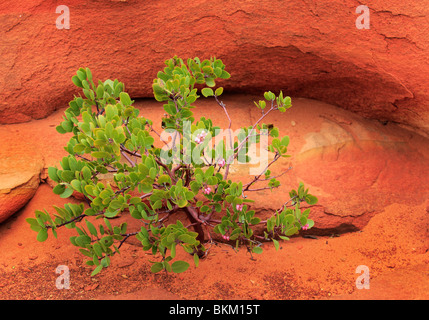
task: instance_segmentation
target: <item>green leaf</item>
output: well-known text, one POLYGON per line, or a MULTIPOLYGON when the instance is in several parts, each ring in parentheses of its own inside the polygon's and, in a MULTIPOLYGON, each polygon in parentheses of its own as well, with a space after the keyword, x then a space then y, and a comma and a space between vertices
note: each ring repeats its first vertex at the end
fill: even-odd
POLYGON ((214 79, 209 77, 210 78, 207 78, 205 79, 207 86, 212 87, 216 86, 215 85, 215 83, 214 79))
POLYGON ((78 78, 82 81, 88 78, 87 77, 87 76, 85 71, 82 68, 78 70, 77 73, 78 78))
POLYGON ((189 263, 188 263, 184 261, 179 260, 172 263, 171 267, 173 272, 176 273, 181 273, 186 271, 189 267, 189 263))
POLYGON ((89 123, 93 121, 93 119, 91 115, 88 111, 84 111, 82 114, 82 119, 85 123, 89 123))
POLYGON ((298 230, 298 228, 294 226, 295 227, 292 227, 285 231, 285 235, 287 236, 291 236, 295 234, 298 230))
POLYGON ((199 263, 199 258, 197 254, 195 252, 193 258, 194 256, 194 262, 196 267, 198 267, 199 263))
POLYGON ((204 174, 205 178, 207 178, 211 176, 213 176, 214 172, 214 167, 212 166, 210 166, 206 171, 204 174))
POLYGON ((53 188, 53 193, 58 195, 62 194, 65 190, 65 186, 60 184, 59 184, 53 188))
POLYGON ((66 132, 62 127, 61 125, 60 125, 56 127, 56 131, 61 134, 65 134, 66 132))
POLYGON ((277 252, 279 249, 279 243, 276 239, 272 239, 274 246, 277 252))
POLYGON ((81 182, 78 180, 75 179, 70 182, 72 183, 70 183, 74 190, 79 191, 77 192, 82 192, 81 182))
POLYGON ((60 195, 61 198, 66 198, 70 197, 73 193, 74 190, 72 188, 68 187, 69 188, 66 188, 64 192, 61 194, 60 195))
POLYGON ((181 208, 186 207, 188 203, 189 202, 185 199, 179 199, 179 202, 178 200, 177 205, 181 208))
POLYGON ((123 203, 119 200, 114 200, 110 202, 110 204, 109 208, 114 209, 112 210, 116 210, 120 208, 121 208, 122 204, 123 203))
POLYGON ((101 84, 99 84, 96 90, 96 96, 98 99, 102 99, 104 96, 104 86, 101 84))
POLYGON ((264 94, 264 98, 268 101, 272 100, 271 96, 271 92, 269 91, 270 92, 265 92, 264 94))
POLYGON ((289 140, 289 136, 284 136, 281 141, 281 145, 282 145, 287 147, 289 143, 290 139, 289 140))
POLYGON ((91 274, 91 277, 96 275, 97 274, 102 270, 103 266, 104 265, 99 264, 93 271, 91 274))
POLYGON ((224 70, 220 69, 222 68, 216 67, 215 66, 214 73, 216 76, 216 77, 220 77, 222 75, 222 71, 224 70))
POLYGON ((69 182, 72 181, 75 177, 75 173, 71 171, 67 170, 61 172, 61 176, 62 180, 69 182))
POLYGON ((295 211, 295 215, 298 221, 299 220, 301 219, 301 211, 298 207, 295 211))
POLYGON ((92 73, 89 68, 85 68, 85 70, 88 80, 91 82, 93 78, 92 75, 92 73))
POLYGON ((41 229, 38 233, 37 237, 37 241, 42 242, 43 242, 48 238, 48 234, 47 229, 41 229))
POLYGON ((176 243, 173 243, 170 248, 170 255, 173 259, 175 257, 176 253, 176 243))
POLYGON ((51 179, 56 182, 59 182, 59 178, 57 174, 57 168, 53 167, 49 167, 48 170, 48 174, 51 179))
POLYGON ((94 188, 95 190, 94 186, 90 185, 86 185, 84 188, 84 189, 86 192, 87 193, 92 196, 96 195, 94 193, 94 188))
POLYGON ((128 94, 129 93, 123 92, 122 91, 119 95, 120 100, 124 106, 129 106, 133 103, 132 102, 128 94))
POLYGON ((163 175, 161 175, 158 179, 157 181, 159 185, 160 184, 166 183, 171 184, 171 180, 170 176, 169 176, 165 174, 163 175))
POLYGON ((129 203, 130 205, 134 205, 139 203, 141 202, 141 198, 139 197, 134 197, 130 199, 129 203))
POLYGON ((201 92, 205 98, 206 97, 213 96, 214 94, 212 89, 210 88, 203 88, 201 91, 201 92))
POLYGON ((80 154, 84 151, 86 147, 82 144, 76 144, 73 148, 73 152, 76 153, 80 154))
POLYGON ((104 214, 104 216, 108 218, 112 218, 118 215, 119 214, 119 210, 115 210, 113 211, 106 211, 104 214))
POLYGON ((81 88, 83 88, 82 82, 81 81, 77 75, 74 75, 72 78, 72 82, 77 86, 81 88))
POLYGON ((217 184, 218 182, 217 178, 213 176, 209 176, 211 177, 208 177, 207 182, 208 185, 213 185, 213 186, 217 184))
POLYGON ((86 224, 88 229, 92 235, 97 236, 97 231, 95 227, 90 221, 86 220, 86 224))
POLYGON ((36 219, 32 218, 27 218, 25 219, 27 223, 28 223, 32 226, 39 226, 39 224, 36 219))
POLYGON ((252 251, 255 253, 260 254, 264 251, 263 250, 261 247, 254 247, 252 251))
POLYGON ((64 130, 66 132, 71 132, 73 128, 73 123, 70 121, 66 121, 66 120, 62 122, 61 121, 61 126, 64 130))
POLYGON ((109 153, 102 151, 96 151, 91 153, 91 156, 95 158, 107 158, 109 155, 109 153))
POLYGON ((75 238, 75 240, 76 244, 81 247, 85 248, 86 246, 87 245, 91 243, 91 238, 89 236, 85 235, 81 235, 75 238))
POLYGON ((216 96, 220 96, 223 92, 223 87, 220 87, 216 89, 215 94, 216 96))
POLYGON ((82 84, 85 89, 88 90, 89 90, 89 85, 88 81, 84 80, 82 80, 82 84))
POLYGON ((255 225, 260 223, 261 219, 257 217, 253 217, 250 221, 250 224, 255 225))
POLYGON ((305 200, 308 204, 313 205, 317 204, 318 200, 317 197, 313 196, 314 195, 307 194, 304 199, 305 199, 305 200))
POLYGON ((227 71, 223 70, 221 75, 220 78, 225 79, 231 78, 230 77, 230 75, 227 71))
POLYGON ((158 172, 157 171, 155 167, 151 167, 153 168, 150 168, 149 173, 149 175, 151 179, 155 179, 158 172))
POLYGON ((153 264, 151 268, 151 272, 153 273, 157 273, 164 269, 164 265, 160 262, 157 262, 153 264))
POLYGON ((94 242, 93 249, 95 253, 96 253, 98 257, 102 257, 102 251, 101 246, 97 241, 95 244, 94 242))
POLYGON ((141 184, 141 192, 145 193, 149 193, 150 192, 153 190, 153 185, 151 184, 141 184))
POLYGON ((113 229, 111 225, 109 220, 106 218, 104 218, 104 220, 105 224, 110 231, 114 230, 113 229))
POLYGON ((89 180, 91 177, 91 171, 86 165, 84 168, 83 166, 82 173, 83 177, 85 180, 89 180))
POLYGON ((192 245, 195 244, 196 241, 195 238, 187 234, 182 234, 178 236, 178 238, 179 240, 184 242, 184 243, 192 245))
POLYGON ((84 255, 90 258, 93 258, 93 256, 90 251, 86 249, 80 248, 79 251, 80 252, 84 255))
POLYGON ((154 210, 158 209, 162 207, 162 200, 158 200, 152 205, 152 209, 154 210))

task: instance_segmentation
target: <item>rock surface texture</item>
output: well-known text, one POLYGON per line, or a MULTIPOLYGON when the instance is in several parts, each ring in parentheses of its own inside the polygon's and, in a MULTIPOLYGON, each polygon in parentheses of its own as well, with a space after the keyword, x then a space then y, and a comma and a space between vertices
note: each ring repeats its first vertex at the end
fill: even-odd
POLYGON ((7 218, 15 213, 25 205, 33 196, 39 186, 40 179, 39 178, 41 167, 37 164, 32 165, 29 169, 25 164, 25 168, 23 168, 19 165, 13 164, 8 167, 6 172, 1 170, 0 175, 2 180, 0 183, 0 223, 6 220, 7 218), (13 170, 17 170, 24 169, 15 173, 10 173, 11 168, 13 170))
MULTIPOLYGON (((429 139, 429 101, 429 7, 426 1, 366 1, 370 15, 370 29, 358 29, 356 25, 358 1, 347 0, 255 1, 207 1, 71 0, 64 3, 52 0, 5 0, 0 3, 0 232, 0 296, 5 299, 239 299, 428 299, 429 227, 429 139), (149 270, 152 257, 131 242, 123 245, 123 253, 112 258, 114 268, 91 279, 90 270, 69 240, 73 230, 62 230, 57 241, 51 237, 44 243, 38 243, 26 220, 37 210, 53 211, 52 205, 80 202, 78 198, 63 199, 52 193, 53 182, 48 179, 47 167, 57 165, 66 153, 63 148, 70 136, 58 134, 55 130, 69 101, 80 92, 70 81, 79 67, 90 67, 96 80, 117 79, 123 82, 144 117, 152 119, 157 130, 163 113, 162 104, 152 99, 152 80, 164 66, 163 61, 175 55, 184 58, 215 56, 223 60, 232 77, 224 84, 226 94, 222 96, 233 122, 233 129, 253 124, 260 115, 252 101, 260 99, 264 91, 283 92, 292 97, 293 107, 285 114, 267 117, 266 122, 279 126, 281 135, 290 135, 289 153, 293 156, 276 163, 274 174, 292 168, 279 178, 282 187, 272 192, 265 190, 248 193, 260 218, 268 217, 288 199, 288 191, 302 181, 320 201, 310 210, 315 227, 301 234, 312 237, 293 237, 276 251, 271 243, 264 243, 265 254, 251 259, 244 248, 237 253, 226 244, 215 245, 198 268, 177 276, 153 276, 149 270), (73 273, 71 290, 58 290, 53 279, 58 265, 68 265, 73 273), (371 274, 371 290, 356 290, 356 266, 369 266, 371 274), (58 29, 56 9, 65 3, 70 11, 70 29, 58 29)), ((195 117, 207 116, 222 128, 229 126, 226 116, 212 100, 201 98, 196 104, 195 117)), ((245 165, 231 171, 230 179, 246 181, 253 178, 245 165)), ((140 222, 123 214, 115 223, 128 222, 131 231, 139 230, 140 222)), ((182 251, 182 259, 193 259, 182 251)))
POLYGON ((0 103, 0 124, 17 123, 45 117, 57 109, 64 107, 77 91, 69 80, 79 67, 89 67, 97 78, 117 78, 125 83, 127 91, 135 98, 152 96, 151 83, 157 71, 163 67, 163 61, 175 55, 185 58, 197 56, 207 58, 213 55, 223 60, 232 76, 226 87, 231 91, 259 93, 265 90, 284 90, 287 94, 320 100, 374 119, 397 122, 424 134, 429 134, 429 66, 428 62, 429 42, 429 7, 425 1, 366 1, 370 15, 370 29, 357 29, 356 24, 358 2, 350 0, 261 1, 210 2, 201 0, 186 4, 175 1, 152 2, 134 0, 112 1, 71 1, 68 5, 70 16, 70 29, 58 29, 55 22, 62 12, 56 14, 57 1, 41 1, 5 0, 0 5, 0 53, 3 61, 0 67, 0 85, 2 96, 0 103))
POLYGON ((15 213, 31 199, 39 186, 40 180, 40 175, 43 168, 43 160, 37 150, 26 143, 17 144, 15 140, 19 134, 19 130, 10 130, 12 134, 7 134, 3 127, 0 130, 1 137, 0 146, 0 223, 4 221, 11 215, 15 213))

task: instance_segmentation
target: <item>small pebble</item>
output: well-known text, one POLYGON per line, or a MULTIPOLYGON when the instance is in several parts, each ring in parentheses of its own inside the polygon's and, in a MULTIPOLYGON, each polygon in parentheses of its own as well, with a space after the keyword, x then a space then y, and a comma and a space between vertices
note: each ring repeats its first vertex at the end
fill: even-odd
POLYGON ((91 291, 97 288, 99 285, 98 283, 91 285, 84 288, 85 291, 91 291))

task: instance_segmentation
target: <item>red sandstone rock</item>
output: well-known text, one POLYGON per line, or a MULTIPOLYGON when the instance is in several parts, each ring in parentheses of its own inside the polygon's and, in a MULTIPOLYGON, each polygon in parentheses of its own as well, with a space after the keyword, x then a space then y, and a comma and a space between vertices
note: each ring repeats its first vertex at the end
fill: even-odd
MULTIPOLYGON (((307 233, 329 234, 361 230, 373 216, 382 211, 385 207, 394 203, 404 203, 416 205, 423 203, 428 196, 429 182, 426 178, 429 173, 427 140, 414 133, 391 124, 383 125, 377 121, 365 119, 357 115, 320 102, 303 99, 293 99, 293 107, 283 115, 267 116, 266 122, 279 126, 281 135, 289 135, 291 140, 288 150, 292 157, 278 163, 273 175, 292 166, 292 170, 279 178, 282 187, 274 192, 264 191, 249 193, 249 197, 255 200, 254 208, 263 216, 268 216, 283 204, 288 198, 287 192, 301 181, 319 198, 319 203, 312 208, 311 218, 318 224, 307 233), (296 121, 296 126, 290 125, 291 121, 296 121)), ((245 109, 245 97, 236 97, 226 101, 227 106, 245 109)), ((234 173, 239 179, 248 172, 248 168, 243 167, 234 173)), ((251 109, 251 119, 256 119, 258 110, 251 109)))
POLYGON ((58 165, 59 161, 65 152, 63 148, 69 137, 59 135, 52 124, 58 121, 52 122, 46 121, 33 121, 29 123, 12 125, 0 125, 0 224, 19 210, 33 197, 42 179, 46 179, 43 168, 49 166, 58 165))
POLYGON ((56 3, 47 1, 6 0, 0 4, 0 53, 3 61, 0 67, 0 86, 3 97, 0 102, 0 123, 16 123, 45 117, 68 103, 78 91, 69 80, 79 67, 90 67, 96 79, 117 78, 125 83, 126 88, 133 98, 152 96, 151 83, 157 71, 164 67, 163 61, 175 55, 185 58, 199 56, 204 58, 214 55, 223 60, 232 76, 226 86, 228 90, 254 93, 266 90, 283 90, 292 96, 300 96, 324 101, 375 119, 398 122, 429 134, 428 45, 428 7, 425 2, 405 1, 366 1, 370 10, 370 29, 357 29, 355 25, 357 1, 348 0, 307 0, 299 3, 291 1, 274 2, 266 0, 234 3, 194 1, 186 4, 175 1, 150 2, 130 0, 126 1, 69 1, 70 17, 70 29, 57 29, 55 23, 57 18, 56 3))

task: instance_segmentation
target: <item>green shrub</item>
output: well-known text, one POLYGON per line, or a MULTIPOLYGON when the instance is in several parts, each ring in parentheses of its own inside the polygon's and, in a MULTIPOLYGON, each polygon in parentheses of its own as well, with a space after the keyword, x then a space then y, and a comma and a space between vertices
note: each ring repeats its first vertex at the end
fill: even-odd
POLYGON ((315 223, 308 217, 310 209, 300 210, 302 201, 314 206, 318 199, 309 193, 302 183, 289 193, 289 199, 266 220, 261 220, 251 208, 252 201, 247 196, 249 192, 266 189, 274 190, 280 186, 277 178, 288 170, 271 177, 272 165, 282 157, 287 157, 288 136, 279 137, 279 128, 263 123, 264 118, 273 112, 283 113, 292 106, 290 97, 266 92, 263 100, 254 103, 262 114, 254 125, 240 129, 236 137, 232 137, 231 122, 226 106, 220 99, 223 87, 214 88, 218 79, 228 79, 230 75, 221 60, 214 58, 202 61, 197 58, 185 61, 175 57, 166 61, 165 69, 159 72, 152 85, 155 99, 163 103, 164 116, 162 120, 163 134, 156 131, 151 120, 140 116, 130 97, 124 90, 124 84, 117 80, 94 83, 89 69, 80 68, 72 78, 73 83, 82 89, 83 96, 76 97, 71 101, 57 130, 60 134, 73 133, 65 149, 70 154, 59 161, 60 168, 50 167, 48 171, 50 178, 57 183, 52 191, 63 199, 80 192, 86 203, 76 204, 70 203, 60 207, 54 206, 55 214, 37 210, 34 217, 26 220, 37 234, 37 241, 45 241, 51 231, 56 238, 59 227, 74 228, 77 234, 69 239, 88 259, 85 263, 94 267, 93 276, 110 264, 110 257, 119 251, 123 243, 131 237, 137 237, 145 251, 149 251, 160 260, 152 263, 151 272, 167 271, 182 272, 188 269, 189 263, 175 259, 177 246, 192 255, 196 266, 208 252, 207 243, 222 241, 233 243, 238 248, 244 246, 252 253, 261 253, 263 241, 272 241, 278 250, 280 240, 287 240, 301 229, 311 228, 315 223), (250 182, 234 181, 228 178, 230 166, 248 164, 252 160, 248 153, 252 147, 262 144, 263 140, 267 143, 266 148, 274 155, 260 173, 251 177, 250 182), (210 143, 221 131, 209 118, 194 119, 192 109, 199 96, 198 91, 205 97, 211 97, 230 122, 226 137, 212 147, 210 143), (128 231, 126 222, 115 226, 112 219, 121 213, 127 213, 141 222, 141 229, 128 231), (190 223, 186 226, 180 221, 168 224, 168 218, 180 211, 186 213, 190 223), (257 234, 253 228, 265 225, 265 231, 257 234), (257 181, 265 183, 264 187, 252 188, 257 181), (165 132, 172 138, 169 143, 162 137, 165 132), (156 139, 164 144, 161 148, 154 146, 156 139), (90 222, 86 217, 95 217, 99 223, 90 222), (112 175, 110 180, 102 179, 108 174, 112 175))

